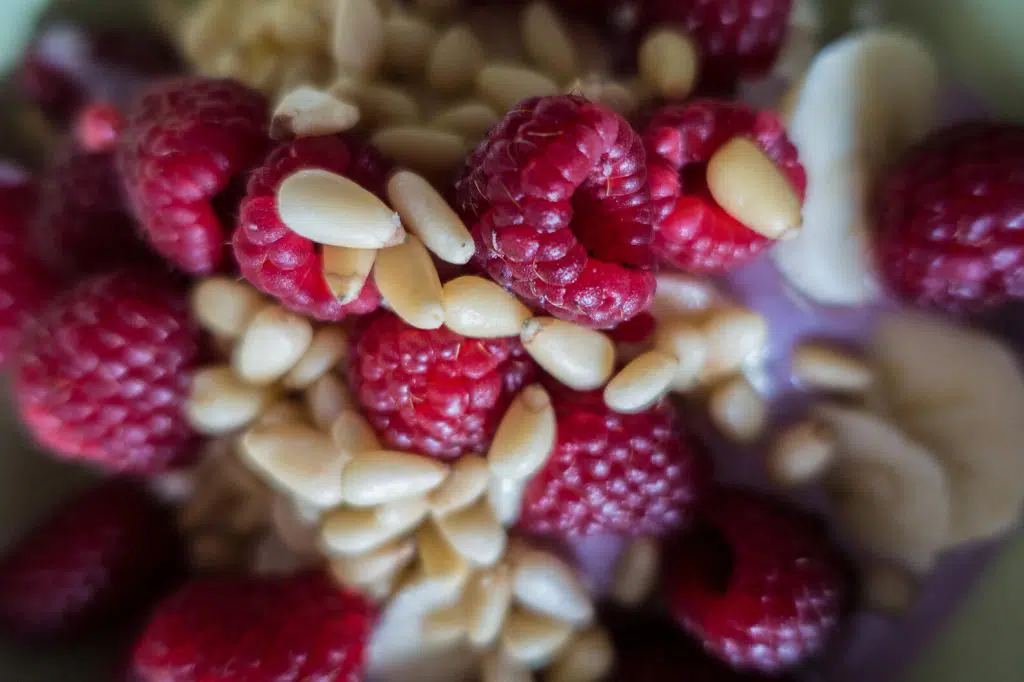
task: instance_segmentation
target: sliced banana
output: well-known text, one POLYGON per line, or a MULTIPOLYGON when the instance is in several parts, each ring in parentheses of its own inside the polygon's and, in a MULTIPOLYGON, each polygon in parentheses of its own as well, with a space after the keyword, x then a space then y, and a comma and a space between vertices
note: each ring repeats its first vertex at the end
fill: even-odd
POLYGON ((869 193, 879 174, 910 146, 929 132, 935 123, 939 85, 937 63, 928 51, 918 40, 894 30, 869 29, 845 38, 822 50, 812 62, 793 99, 788 129, 809 178, 803 213, 803 229, 796 238, 778 243, 772 251, 778 267, 795 288, 811 299, 825 304, 850 305, 864 303, 876 298, 880 290, 869 252, 869 193))
POLYGON ((815 415, 835 431, 840 452, 839 458, 826 475, 825 484, 830 493, 841 523, 868 552, 899 563, 916 572, 925 572, 933 565, 936 555, 946 546, 949 537, 951 507, 949 481, 936 456, 924 447, 914 442, 895 425, 864 410, 833 405, 820 405, 815 408, 815 415))

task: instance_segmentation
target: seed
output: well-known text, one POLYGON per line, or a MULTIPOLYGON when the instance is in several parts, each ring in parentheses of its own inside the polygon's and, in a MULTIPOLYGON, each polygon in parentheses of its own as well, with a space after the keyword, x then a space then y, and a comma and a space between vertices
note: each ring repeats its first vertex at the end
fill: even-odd
POLYGON ((342 472, 349 458, 336 447, 328 435, 307 426, 295 424, 289 425, 252 426, 240 439, 240 451, 248 463, 269 479, 271 483, 310 504, 323 508, 335 506, 343 500, 342 472))
POLYGON ((408 125, 418 122, 421 116, 418 102, 407 92, 401 89, 383 84, 363 83, 355 79, 343 77, 334 83, 327 91, 335 96, 352 102, 360 109, 362 128, 376 129, 374 128, 408 125))
POLYGON ((344 452, 354 455, 380 449, 380 444, 371 426, 355 409, 349 409, 341 412, 336 418, 330 429, 331 434, 336 446, 344 452))
POLYGON ((304 393, 304 398, 310 421, 318 428, 325 431, 329 429, 342 412, 354 407, 355 402, 348 388, 338 374, 328 373, 316 380, 304 393))
POLYGON ((297 424, 304 424, 308 423, 306 412, 302 406, 293 400, 288 398, 284 398, 279 400, 264 411, 254 423, 263 426, 297 424))
POLYGON ((274 394, 269 388, 245 383, 238 378, 229 365, 202 368, 193 375, 190 395, 185 404, 185 414, 191 426, 200 433, 211 436, 226 434, 241 428, 256 419, 273 400, 274 394))
POLYGON ((813 342, 802 342, 793 350, 792 368, 795 379, 807 388, 838 393, 864 393, 871 387, 874 381, 874 373, 871 367, 862 359, 852 354, 831 346, 813 342))
POLYGON ((598 682, 606 678, 614 664, 615 658, 613 646, 606 632, 598 628, 590 628, 575 635, 570 643, 547 671, 546 678, 549 682, 598 682))
POLYGON ((599 76, 592 76, 573 80, 566 89, 567 93, 577 95, 598 103, 624 116, 630 115, 639 108, 639 102, 637 96, 624 84, 599 76))
POLYGON ((737 443, 748 444, 757 440, 763 434, 767 420, 767 407, 764 400, 743 377, 736 377, 713 389, 709 401, 709 414, 712 422, 719 431, 737 443))
POLYGON ((710 281, 680 273, 660 273, 657 277, 657 289, 649 311, 653 315, 660 321, 664 318, 677 317, 689 318, 702 316, 723 302, 721 294, 710 281))
POLYGON ((377 253, 377 249, 360 249, 324 245, 321 251, 324 279, 332 294, 344 305, 356 299, 362 291, 375 263, 377 253))
POLYGON ((328 37, 326 28, 313 3, 309 2, 304 3, 286 2, 273 2, 265 6, 267 12, 265 21, 269 24, 268 28, 272 31, 272 37, 285 46, 292 46, 296 48, 303 48, 308 45, 320 45, 325 43, 328 37))
POLYGON ((594 608, 587 592, 574 573, 566 564, 548 553, 529 549, 516 559, 513 578, 513 593, 516 601, 531 611, 576 625, 588 624, 594 617, 594 608))
POLYGON ((357 454, 341 474, 340 481, 343 501, 355 507, 368 507, 407 497, 425 494, 440 485, 446 478, 449 469, 443 463, 428 457, 396 451, 379 450, 357 454))
POLYGON ((660 351, 654 350, 640 355, 623 368, 605 387, 604 398, 606 405, 613 410, 624 413, 635 413, 643 411, 661 399, 669 390, 676 376, 680 363, 672 356, 660 351))
POLYGON ((340 100, 320 90, 306 86, 292 90, 283 97, 274 111, 269 135, 276 140, 286 140, 295 138, 312 137, 335 134, 351 129, 358 123, 360 115, 358 108, 351 104, 340 100))
POLYGON ((201 327, 216 337, 227 339, 235 339, 239 337, 259 308, 264 305, 263 299, 257 291, 246 284, 227 277, 210 277, 202 281, 192 292, 191 303, 192 311, 201 327))
POLYGON ((554 411, 549 394, 539 385, 531 385, 521 390, 509 406, 496 431, 487 460, 492 473, 497 477, 520 481, 526 480, 541 469, 554 448, 557 428, 554 411))
POLYGON ((748 359, 764 351, 768 337, 768 329, 765 319, 760 314, 748 309, 738 308, 727 308, 713 314, 701 327, 707 342, 708 353, 701 380, 710 381, 738 371, 748 359))
POLYGON ((571 625, 564 621, 552 619, 540 614, 514 609, 509 614, 501 635, 502 653, 510 659, 531 669, 539 669, 551 663, 568 643, 573 631, 571 625))
POLYGON ((464 24, 457 24, 452 26, 442 34, 433 47, 427 60, 426 75, 427 82, 433 90, 450 95, 470 89, 485 58, 485 48, 471 28, 464 24))
POLYGON ((640 538, 630 542, 617 560, 611 595, 616 602, 626 607, 637 607, 648 599, 656 586, 660 561, 660 549, 657 541, 651 538, 640 538))
POLYGON ((419 552, 418 569, 403 588, 413 592, 417 599, 429 599, 438 604, 450 604, 460 595, 470 576, 471 565, 447 543, 434 524, 428 522, 421 525, 416 531, 416 540, 419 552))
POLYGON ((525 98, 557 95, 560 90, 556 82, 544 74, 522 67, 499 64, 488 64, 479 70, 475 79, 476 88, 480 97, 499 111, 508 111, 525 98))
POLYGON ((461 136, 472 143, 482 139, 500 120, 500 116, 489 106, 479 101, 472 100, 458 104, 441 112, 430 121, 429 126, 454 133, 461 136))
POLYGON ((772 449, 768 454, 766 464, 769 476, 776 483, 787 486, 801 485, 820 477, 835 460, 837 454, 837 441, 836 434, 828 425, 815 421, 805 421, 791 426, 779 434, 772 449))
POLYGON ((540 366, 566 386, 581 391, 596 389, 608 381, 614 369, 615 347, 611 340, 603 333, 572 323, 549 317, 530 318, 522 327, 521 339, 527 351, 540 366))
POLYGON ((306 351, 283 379, 282 384, 285 388, 294 389, 300 389, 307 388, 340 362, 348 353, 348 338, 343 328, 338 325, 328 325, 316 331, 310 344, 306 351))
POLYGON ((422 177, 412 172, 402 170, 391 176, 387 184, 387 198, 398 213, 407 229, 417 236, 430 251, 446 262, 456 264, 467 264, 474 254, 475 246, 472 235, 445 199, 422 177))
POLYGON ((897 614, 906 611, 914 602, 918 586, 915 580, 907 571, 882 562, 875 562, 862 571, 862 601, 868 610, 888 614, 897 614))
POLYGON ((339 557, 331 560, 330 567, 332 575, 342 583, 360 587, 380 582, 393 576, 412 562, 416 555, 416 545, 410 537, 390 542, 374 550, 362 555, 339 557))
POLYGON ((481 500, 471 506, 436 519, 437 527, 448 542, 459 554, 477 566, 489 566, 497 562, 504 552, 507 540, 505 530, 498 521, 486 500, 481 500))
POLYGON ((479 277, 468 275, 448 281, 443 288, 443 299, 445 311, 445 325, 455 332, 471 338, 498 338, 518 335, 524 324, 531 316, 531 311, 514 296, 492 281, 479 277))
POLYGON ((298 554, 312 555, 317 552, 318 531, 315 522, 310 522, 301 518, 295 504, 284 496, 277 495, 270 506, 270 519, 275 537, 289 550, 298 554))
POLYGON ((292 174, 283 181, 277 191, 277 206, 282 222, 295 233, 316 243, 353 248, 376 249, 393 244, 402 237, 402 227, 398 215, 376 196, 353 181, 341 175, 318 169, 305 169, 292 174))
POLYGON ((326 516, 321 531, 321 540, 324 546, 329 552, 344 555, 361 555, 405 534, 417 526, 427 513, 427 505, 424 497, 410 497, 370 509, 352 509, 344 508, 333 511, 326 516))
POLYGON ((511 604, 512 594, 512 582, 509 568, 503 564, 487 571, 477 574, 468 586, 466 598, 467 622, 467 636, 471 644, 477 648, 489 647, 497 639, 511 604))
POLYGON ((464 605, 460 602, 428 614, 421 625, 421 636, 429 647, 455 644, 464 638, 466 634, 466 617, 464 605))
POLYGON ((520 514, 525 490, 525 482, 521 481, 492 477, 489 482, 488 491, 488 501, 494 511, 496 518, 506 527, 510 527, 516 523, 520 514))
POLYGON ((405 322, 420 329, 437 329, 444 323, 444 314, 440 278, 429 253, 417 237, 410 235, 404 244, 381 250, 378 255, 374 270, 375 283, 392 310, 405 322))
POLYGON ((413 170, 432 179, 442 179, 450 177, 461 165, 468 151, 462 138, 455 134, 420 126, 411 125, 385 128, 374 134, 371 141, 381 152, 401 165, 413 170))
POLYGON ((422 74, 432 47, 436 39, 436 31, 430 23, 418 17, 399 11, 395 11, 388 15, 384 22, 385 58, 385 67, 391 73, 400 77, 411 78, 422 74))
POLYGON ((481 666, 481 682, 533 682, 534 678, 529 669, 511 660, 499 652, 491 652, 482 659, 481 666))
POLYGON ((385 48, 384 17, 375 0, 334 0, 334 10, 333 29, 330 44, 330 52, 338 68, 342 72, 370 80, 378 71, 383 61, 385 48))
POLYGON ((709 353, 708 343, 703 332, 686 320, 677 318, 658 323, 654 338, 654 344, 657 349, 673 357, 677 363, 675 371, 670 383, 671 389, 682 393, 693 389, 698 383, 704 371, 709 353))
POLYGON ((522 11, 520 29, 525 50, 530 59, 540 68, 562 83, 573 77, 578 72, 578 64, 573 41, 559 15, 546 2, 532 2, 522 11))
POLYGON ((183 15, 184 21, 180 31, 182 52, 194 63, 205 62, 211 55, 211 51, 223 45, 222 36, 231 34, 231 29, 237 21, 237 3, 230 0, 209 0, 202 3, 197 4, 194 10, 183 15))
POLYGON ((463 455, 453 464, 446 480, 427 497, 434 517, 440 517, 466 508, 478 500, 486 493, 489 479, 489 469, 486 461, 481 455, 463 455))
POLYGON ((645 83, 665 99, 683 99, 691 93, 696 82, 698 73, 698 51, 692 39, 683 32, 669 28, 657 28, 647 35, 639 48, 638 59, 639 72, 645 83))
POLYGON ((724 211, 744 225, 760 234, 773 239, 786 239, 795 237, 801 225, 802 201, 789 180, 769 157, 754 143, 738 136, 717 149, 708 162, 706 172, 707 187, 711 195, 724 211))
POLYGON ((296 364, 309 347, 313 337, 313 330, 309 320, 276 304, 269 304, 259 310, 246 328, 232 354, 232 365, 239 376, 250 383, 260 385, 270 384, 280 378, 296 364))

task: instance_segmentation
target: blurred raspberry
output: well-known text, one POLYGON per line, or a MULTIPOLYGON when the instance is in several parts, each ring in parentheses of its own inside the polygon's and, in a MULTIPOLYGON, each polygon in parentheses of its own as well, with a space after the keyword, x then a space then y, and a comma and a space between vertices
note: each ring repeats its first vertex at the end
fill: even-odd
POLYGON ((75 116, 74 139, 79 146, 86 151, 93 152, 105 152, 112 151, 124 126, 124 118, 120 110, 112 105, 98 102, 86 106, 75 116))

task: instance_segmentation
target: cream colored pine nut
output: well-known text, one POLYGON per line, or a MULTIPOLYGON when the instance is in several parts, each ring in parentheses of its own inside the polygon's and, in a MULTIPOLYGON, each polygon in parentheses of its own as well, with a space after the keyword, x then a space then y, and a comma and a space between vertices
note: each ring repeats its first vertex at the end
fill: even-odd
POLYGON ((330 429, 331 436, 336 446, 344 452, 354 455, 381 449, 380 444, 373 429, 361 414, 353 409, 347 409, 337 416, 330 429))
POLYGON ((874 383, 874 371, 863 359, 835 347, 814 342, 802 342, 793 350, 792 367, 794 377, 799 383, 807 388, 839 393, 865 393, 874 383))
POLYGON ((421 523, 428 510, 425 496, 406 498, 377 507, 368 509, 350 509, 344 508, 333 511, 326 516, 321 531, 321 540, 323 545, 329 552, 344 555, 358 555, 367 553, 408 532, 421 523))
POLYGON ((639 356, 624 367, 606 386, 604 392, 604 401, 610 409, 623 413, 637 413, 649 408, 667 394, 677 374, 680 363, 674 356, 654 349, 639 356))
POLYGON ((248 384, 239 379, 230 366, 224 365, 201 369, 193 375, 190 395, 186 401, 184 412, 191 426, 200 433, 212 436, 226 434, 242 428, 256 419, 274 399, 274 393, 270 388, 248 384))
POLYGON ((768 341, 768 329, 766 321, 763 316, 752 310, 741 308, 728 308, 716 312, 702 325, 701 329, 707 341, 708 353, 702 376, 702 381, 711 381, 739 371, 747 360, 763 352, 768 341))
POLYGON ((630 115, 639 108, 640 103, 636 95, 626 85, 600 76, 583 78, 572 81, 566 89, 567 94, 577 95, 598 103, 624 116, 630 115))
POLYGON ((629 607, 637 607, 649 598, 655 589, 660 568, 660 549, 657 541, 652 538, 640 538, 630 542, 620 555, 617 561, 611 594, 616 603, 629 607))
POLYGON ((685 319, 674 318, 659 322, 654 334, 654 345, 656 349, 675 358, 677 365, 670 384, 672 390, 682 393, 689 391, 698 384, 704 372, 709 354, 709 345, 704 333, 685 319))
POLYGON ((352 104, 339 100, 320 90, 305 86, 290 91, 280 100, 273 114, 269 136, 276 140, 286 140, 295 138, 312 137, 336 134, 353 128, 359 121, 360 116, 358 108, 352 104))
POLYGON ((724 211, 750 229, 772 239, 786 239, 795 237, 801 226, 802 202, 791 182, 765 153, 750 140, 738 137, 726 143, 713 154, 708 162, 706 173, 707 186, 711 195, 724 211))
POLYGON ((476 566, 490 566, 499 560, 504 552, 507 539, 505 530, 496 518, 492 509, 486 500, 482 500, 470 506, 436 519, 436 525, 449 544, 461 555, 476 566))
POLYGON ((381 250, 378 255, 374 270, 375 283, 393 312, 409 325, 422 329, 437 329, 444 323, 444 312, 440 279, 436 268, 427 250, 417 237, 410 234, 404 244, 381 250))
POLYGON ((451 470, 446 480, 428 496, 432 515, 439 517, 464 509, 483 497, 486 493, 490 474, 486 460, 478 455, 469 454, 461 457, 452 464, 451 470))
POLYGON ((305 406, 310 420, 314 426, 324 431, 329 430, 341 413, 354 407, 355 401, 340 375, 336 373, 327 373, 322 376, 306 389, 304 395, 305 406))
POLYGON ((341 304, 347 304, 356 299, 362 291, 375 263, 377 253, 377 249, 360 249, 323 245, 321 252, 324 279, 331 292, 341 304))
POLYGON ((497 650, 486 655, 481 663, 481 682, 533 682, 534 678, 530 670, 526 667, 512 660, 497 650))
POLYGON ((600 682, 607 677, 615 663, 615 655, 611 640, 606 632, 598 628, 591 628, 574 635, 573 639, 548 670, 545 677, 550 682, 600 682))
POLYGON ((475 79, 476 89, 480 98, 492 105, 497 111, 508 111, 521 101, 528 98, 558 95, 560 90, 556 82, 544 74, 522 67, 499 64, 488 64, 479 70, 475 79))
POLYGON ((433 26, 421 18, 397 10, 384 19, 385 67, 391 73, 399 77, 412 78, 421 75, 437 36, 433 26))
POLYGON ((916 579, 907 571, 892 565, 880 562, 875 562, 861 570, 861 596, 864 608, 874 612, 886 614, 899 614, 909 609, 914 603, 918 587, 916 579))
POLYGON ((322 508, 334 507, 343 500, 342 472, 349 457, 339 450, 328 435, 307 426, 293 425, 252 426, 240 439, 240 452, 248 463, 265 476, 276 486, 312 505, 322 508))
POLYGON ((480 140, 500 121, 500 117, 489 105, 474 100, 470 100, 461 104, 457 104, 441 112, 430 121, 429 125, 434 128, 454 133, 461 136, 472 144, 480 140))
POLYGON ((408 230, 417 236, 430 251, 446 262, 456 264, 467 264, 476 250, 473 237, 457 214, 426 179, 410 171, 401 170, 392 175, 387 182, 387 197, 408 230))
POLYGON ((378 71, 384 60, 385 45, 384 20, 382 11, 374 0, 336 0, 334 7, 333 29, 330 41, 330 52, 338 68, 342 72, 370 80, 378 71))
POLYGON ((200 282, 192 292, 191 307, 193 314, 202 328, 218 338, 227 339, 236 339, 242 334, 251 319, 264 304, 264 300, 257 291, 245 283, 226 277, 210 277, 200 282))
POLYGON ((764 432, 767 421, 767 407, 765 401, 743 377, 735 377, 712 390, 709 400, 709 414, 712 422, 721 433, 737 443, 748 444, 758 440, 764 432))
POLYGON ((453 331, 471 338, 495 338, 517 336, 525 323, 531 316, 530 310, 517 298, 492 281, 481 277, 466 275, 449 281, 443 287, 443 296, 446 326, 453 331))
POLYGON ((561 83, 573 77, 578 71, 578 62, 573 41, 559 15, 545 2, 533 1, 522 11, 520 25, 521 36, 526 53, 535 64, 561 83))
POLYGON ((231 34, 236 22, 240 3, 236 0, 208 0, 197 5, 194 10, 185 14, 182 28, 180 32, 182 52, 194 63, 206 62, 215 50, 223 45, 222 36, 231 34))
POLYGON ((439 646, 452 645, 465 638, 466 632, 466 617, 464 605, 460 602, 444 607, 427 615, 424 619, 421 628, 421 635, 425 643, 429 646, 439 646))
POLYGON ((487 495, 489 503, 494 511, 496 517, 505 527, 511 527, 517 522, 521 511, 525 489, 525 482, 511 479, 505 479, 497 477, 492 477, 489 482, 487 495))
POLYGON ((673 318, 694 318, 702 316, 723 303, 723 298, 712 282, 687 274, 671 272, 664 272, 657 275, 657 287, 654 298, 648 311, 660 322, 664 319, 673 318))
POLYGON ((443 463, 432 458, 403 452, 380 450, 356 454, 340 476, 342 499, 347 504, 358 507, 369 507, 408 497, 426 494, 443 483, 448 473, 448 467, 443 463))
POLYGON ((307 414, 303 407, 292 399, 285 398, 279 400, 265 410, 253 424, 262 426, 298 424, 308 424, 307 414))
POLYGON ((353 102, 359 108, 361 116, 361 128, 377 129, 376 128, 409 125, 419 122, 421 116, 420 107, 417 101, 407 92, 398 88, 381 84, 365 83, 349 78, 342 78, 329 88, 329 92, 342 99, 353 102))
POLYGON ((427 60, 426 75, 427 82, 432 89, 450 95, 469 90, 473 85, 478 72, 483 65, 485 57, 485 48, 471 28, 464 24, 457 24, 452 26, 443 33, 434 45, 427 60))
POLYGON ((513 579, 513 594, 516 601, 531 611, 578 626, 587 624, 594 619, 594 608, 588 593, 575 574, 564 562, 547 553, 536 550, 528 550, 515 560, 513 579))
POLYGON ((304 48, 311 45, 315 46, 324 45, 329 37, 323 16, 319 15, 312 3, 297 3, 293 0, 279 0, 268 5, 268 22, 273 35, 281 44, 298 48, 304 48))
POLYGON ((319 169, 304 169, 290 175, 281 184, 277 191, 277 206, 282 222, 295 233, 316 243, 350 248, 375 249, 391 245, 402 238, 403 231, 398 214, 372 193, 342 175, 319 169))
POLYGON ((282 384, 285 388, 294 389, 302 389, 308 387, 337 365, 348 354, 348 338, 343 328, 335 324, 322 327, 316 331, 310 344, 306 351, 283 379, 282 384))
POLYGON ((571 388, 582 391, 595 389, 603 385, 613 374, 615 359, 615 346, 604 333, 548 316, 529 319, 523 326, 520 336, 526 350, 539 365, 562 383, 571 388))
POLYGON ((509 406, 497 429, 487 459, 491 471, 496 477, 520 481, 528 479, 543 467, 555 446, 557 424, 549 394, 539 385, 535 384, 522 389, 509 406))
POLYGON ((253 384, 262 385, 273 383, 289 371, 299 360, 309 347, 313 337, 313 329, 309 319, 275 304, 270 304, 259 310, 247 326, 232 353, 232 367, 243 380, 253 384))
POLYGON ((821 476, 834 462, 838 454, 838 444, 835 432, 826 424, 815 421, 805 421, 788 427, 778 435, 772 448, 767 455, 766 466, 769 477, 779 485, 792 486, 805 484, 821 476))
POLYGON ((513 661, 532 669, 540 669, 550 664, 559 654, 569 642, 573 629, 569 623, 526 611, 514 609, 509 614, 501 635, 502 653, 513 661))
POLYGON ((409 586, 418 592, 433 593, 430 598, 437 599, 441 604, 452 603, 461 594, 471 574, 471 566, 444 538, 433 523, 428 522, 421 525, 416 532, 416 538, 419 554, 418 572, 412 578, 409 586))
POLYGON ((500 633, 501 629, 511 605, 512 595, 512 581, 509 566, 499 565, 494 568, 476 575, 467 587, 466 601, 467 619, 467 639, 476 648, 488 647, 494 643, 500 633))
POLYGON ((276 495, 270 506, 270 519, 274 535, 288 550, 301 555, 311 555, 316 553, 318 549, 318 532, 316 522, 311 522, 302 518, 293 501, 281 495, 276 495))
POLYGON ((402 538, 388 543, 366 554, 333 558, 330 563, 330 571, 335 578, 344 584, 361 587, 374 584, 392 577, 412 562, 416 555, 415 542, 410 538, 402 538))
POLYGON ((691 93, 697 81, 698 69, 698 50, 692 39, 683 32, 670 28, 657 28, 646 36, 639 49, 638 58, 639 73, 646 84, 663 98, 673 100, 682 100, 691 93))
POLYGON ((432 179, 447 179, 461 166, 468 152, 466 144, 460 136, 428 127, 411 125, 383 128, 374 134, 371 141, 381 152, 401 165, 413 170, 432 179))

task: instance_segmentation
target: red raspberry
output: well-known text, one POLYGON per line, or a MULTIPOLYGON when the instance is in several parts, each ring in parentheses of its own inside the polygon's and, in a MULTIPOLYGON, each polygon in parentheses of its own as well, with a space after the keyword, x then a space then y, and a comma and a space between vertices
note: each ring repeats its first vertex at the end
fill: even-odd
POLYGON ((85 460, 109 469, 149 473, 182 463, 194 453, 195 435, 184 418, 183 407, 190 381, 189 373, 199 354, 199 334, 189 315, 186 293, 172 282, 137 271, 125 270, 86 279, 50 303, 26 329, 17 360, 15 395, 21 416, 38 441, 65 458, 85 460))
POLYGON ((234 214, 237 185, 267 150, 268 103, 263 95, 234 81, 203 78, 184 78, 164 81, 147 90, 129 115, 118 145, 118 161, 128 198, 151 243, 159 253, 190 274, 208 274, 219 267, 234 214))
POLYGON ((682 539, 669 553, 665 577, 673 614, 708 650, 737 669, 776 673, 791 667, 820 652, 838 626, 846 606, 848 579, 846 566, 827 538, 824 526, 818 520, 760 494, 742 490, 718 490, 701 509, 701 530, 682 539))
POLYGON ((917 304, 958 312, 972 312, 1024 297, 1024 148, 1024 126, 1005 123, 963 123, 935 133, 911 150, 882 183, 877 201, 877 257, 884 280, 899 295, 917 304))
POLYGON ((183 564, 172 516, 162 509, 136 484, 120 479, 112 479, 73 499, 20 541, 0 562, 0 628, 7 634, 22 637, 60 636, 110 625, 110 620, 134 614, 176 577, 183 564))
POLYGON ((638 314, 648 306, 655 290, 651 244, 653 215, 641 140, 624 119, 607 109, 579 97, 565 95, 524 100, 497 125, 469 158, 467 172, 457 185, 457 201, 472 227, 477 244, 477 259, 492 278, 534 305, 560 318, 599 328, 611 327, 638 314))
POLYGON ((545 466, 527 485, 519 525, 526 530, 569 537, 605 534, 661 536, 687 524, 710 479, 710 461, 680 434, 673 410, 666 402, 639 414, 620 414, 606 407, 601 392, 578 393, 564 388, 552 387, 552 395, 558 423, 556 448, 545 466))
POLYGON ((715 273, 726 272, 750 260, 768 247, 773 241, 748 228, 724 211, 711 196, 707 186, 705 171, 711 156, 725 143, 738 136, 749 138, 774 162, 791 182, 803 201, 806 187, 806 174, 780 120, 771 112, 754 110, 741 103, 715 100, 695 100, 682 105, 669 105, 655 112, 644 134, 652 196, 657 216, 654 247, 665 263, 690 272, 715 273))
POLYGON ((392 313, 381 313, 369 319, 356 335, 350 357, 350 384, 364 412, 380 438, 388 447, 451 460, 465 453, 485 452, 511 398, 535 376, 536 368, 516 338, 468 339, 447 329, 422 330, 409 326, 392 313))
POLYGON ((115 106, 101 102, 97 102, 84 107, 75 118, 74 131, 74 137, 78 145, 85 150, 91 152, 103 152, 112 151, 124 126, 124 117, 120 110, 115 106))
POLYGON ((346 304, 341 303, 330 290, 323 275, 322 258, 317 244, 295 233, 283 223, 277 211, 276 190, 287 177, 302 169, 318 168, 346 176, 383 199, 386 180, 392 166, 372 147, 347 136, 335 135, 300 139, 276 147, 258 168, 251 173, 233 241, 234 253, 243 276, 258 289, 278 299, 291 309, 322 320, 338 320, 350 315, 367 313, 379 307, 379 293, 369 279, 356 299, 346 304))
POLYGON ((374 609, 361 596, 341 590, 319 572, 286 577, 254 578, 228 577, 195 581, 162 603, 136 645, 133 660, 134 671, 141 682, 314 682, 360 682, 363 678, 364 656, 375 617, 374 609))

